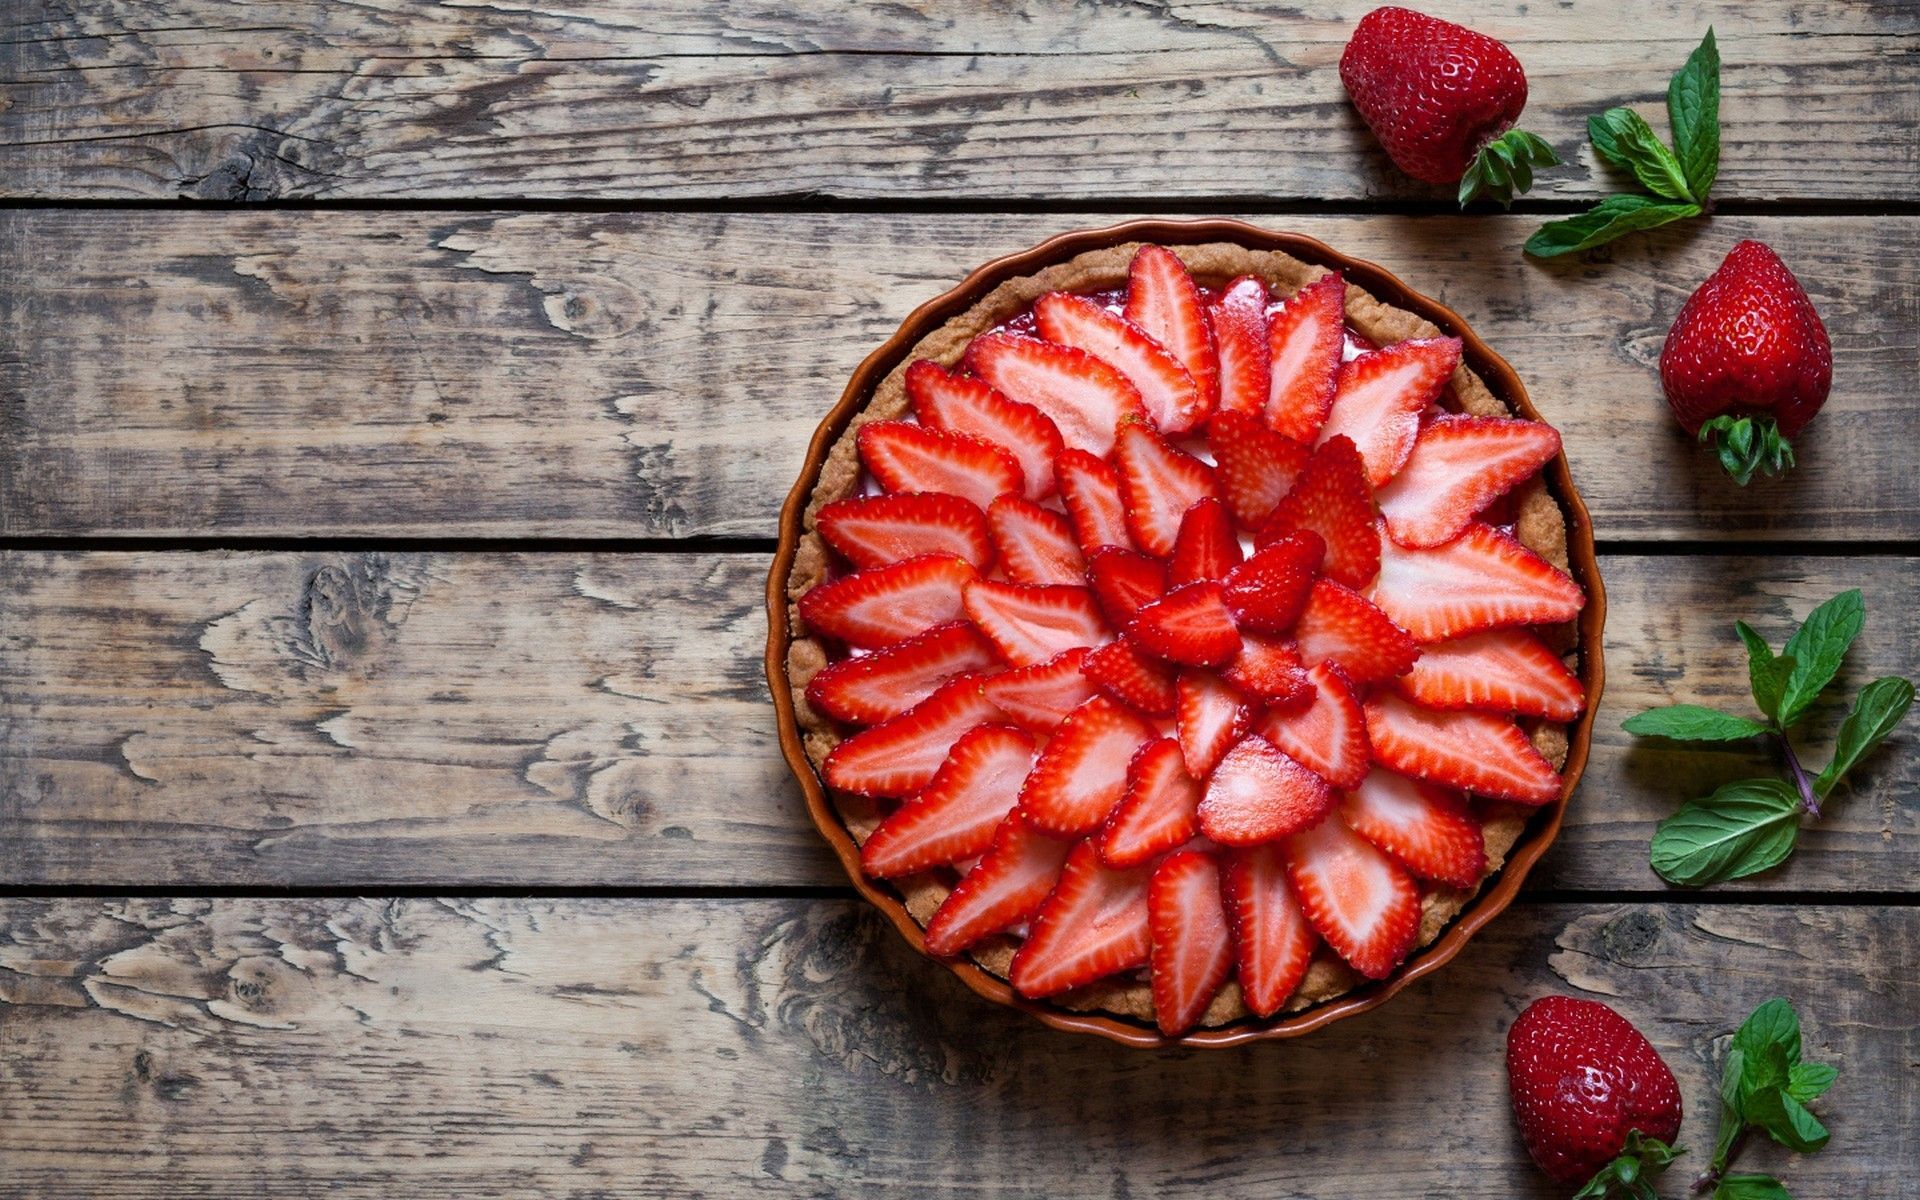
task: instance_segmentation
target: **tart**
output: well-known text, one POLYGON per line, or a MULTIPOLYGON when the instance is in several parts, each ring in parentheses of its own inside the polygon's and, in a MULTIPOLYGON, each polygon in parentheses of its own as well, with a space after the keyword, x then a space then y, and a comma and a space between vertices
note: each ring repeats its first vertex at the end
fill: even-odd
POLYGON ((1570 574, 1567 501, 1545 482, 1544 468, 1563 470, 1558 433, 1506 404, 1463 357, 1463 341, 1323 265, 1277 250, 1227 242, 1109 244, 1013 277, 911 340, 823 445, 791 545, 776 562, 775 680, 801 749, 858 853, 857 870, 896 893, 930 953, 1002 978, 1029 1006, 1106 1015, 1177 1037, 1199 1030, 1276 1028, 1369 982, 1394 977, 1475 898, 1543 806, 1556 814, 1568 791, 1569 725, 1588 711, 1599 673, 1577 625, 1590 592, 1570 574))

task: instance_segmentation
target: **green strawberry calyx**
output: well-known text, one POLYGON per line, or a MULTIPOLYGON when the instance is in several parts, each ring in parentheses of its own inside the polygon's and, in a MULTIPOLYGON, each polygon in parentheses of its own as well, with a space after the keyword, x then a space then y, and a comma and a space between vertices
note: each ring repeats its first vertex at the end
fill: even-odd
POLYGON ((1491 140, 1478 153, 1460 180, 1458 202, 1463 208, 1476 198, 1487 197, 1508 208, 1516 192, 1524 193, 1531 188, 1534 169, 1559 165, 1561 161, 1550 145, 1538 136, 1519 129, 1509 129, 1491 140))
POLYGON ((1620 1154, 1604 1167, 1574 1196, 1573 1200, 1605 1200, 1612 1197, 1628 1197, 1632 1200, 1658 1200, 1653 1181, 1683 1150, 1642 1134, 1638 1129, 1631 1129, 1620 1154))
POLYGON ((1772 417, 1764 415, 1738 416, 1723 414, 1705 423, 1699 433, 1700 443, 1714 448, 1720 465, 1738 486, 1746 486, 1757 472, 1776 477, 1795 465, 1793 448, 1772 417))

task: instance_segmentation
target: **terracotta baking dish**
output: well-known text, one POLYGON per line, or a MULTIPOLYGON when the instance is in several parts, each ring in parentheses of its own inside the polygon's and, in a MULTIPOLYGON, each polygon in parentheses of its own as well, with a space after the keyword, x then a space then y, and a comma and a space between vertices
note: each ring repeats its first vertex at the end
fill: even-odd
MULTIPOLYGON (((1135 240, 1177 245, 1222 241, 1287 252, 1300 259, 1337 269, 1380 299, 1418 314, 1464 342, 1466 363, 1519 415, 1540 420, 1515 372, 1451 310, 1414 290, 1374 263, 1354 259, 1304 235, 1274 232, 1230 219, 1146 220, 1065 234, 982 266, 951 291, 917 308, 887 342, 863 361, 811 440, 806 461, 781 513, 779 544, 769 576, 767 674, 778 717, 782 750, 805 795, 812 819, 837 854, 855 888, 886 915, 915 949, 925 953, 921 929, 889 886, 862 875, 857 844, 843 824, 805 752, 786 675, 790 636, 786 587, 802 529, 802 518, 828 450, 874 387, 923 336, 1006 281, 1081 253, 1135 240)), ((1098 1034, 1132 1046, 1231 1046, 1255 1039, 1295 1037, 1380 1005, 1415 980, 1452 960, 1479 929, 1509 905, 1530 870, 1558 834, 1564 809, 1584 770, 1604 678, 1601 648, 1606 607, 1589 518, 1562 455, 1544 469, 1548 485, 1566 514, 1570 564, 1589 601, 1578 619, 1581 677, 1589 700, 1586 710, 1570 729, 1563 798, 1537 811, 1501 868, 1433 943, 1416 953, 1389 977, 1298 1012, 1268 1020, 1248 1019, 1168 1039, 1150 1024, 1096 1012, 1076 1012, 1019 997, 1006 982, 964 959, 940 962, 984 998, 1023 1010, 1056 1029, 1098 1034)))

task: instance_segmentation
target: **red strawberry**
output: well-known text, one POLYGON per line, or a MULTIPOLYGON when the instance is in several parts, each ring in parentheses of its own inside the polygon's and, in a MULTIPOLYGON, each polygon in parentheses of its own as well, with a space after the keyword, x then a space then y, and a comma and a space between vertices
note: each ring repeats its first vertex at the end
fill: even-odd
POLYGON ((1284 633, 1292 628, 1306 606, 1326 549, 1324 541, 1314 532, 1301 531, 1268 544, 1227 574, 1223 592, 1226 603, 1239 627, 1259 632, 1284 633))
POLYGON ((1230 661, 1239 651, 1240 637, 1224 602, 1222 585, 1208 581, 1187 585, 1170 591, 1166 596, 1141 608, 1127 629, 1127 637, 1147 653, 1190 666, 1218 667, 1230 661))
POLYGON ((1163 663, 1140 655, 1125 639, 1117 639, 1091 651, 1083 662, 1082 671, 1091 680, 1117 699, 1144 714, 1154 716, 1172 716, 1177 700, 1174 676, 1163 663))
POLYGON ((1084 451, 1067 450, 1057 458, 1054 467, 1061 495, 1083 551, 1090 555, 1104 545, 1131 549, 1133 544, 1128 533, 1119 477, 1104 461, 1084 451))
POLYGON ((1155 737, 1155 731, 1140 717, 1106 696, 1095 696, 1068 715, 1045 746, 1021 793, 1020 810, 1025 820, 1038 830, 1063 837, 1081 837, 1099 827, 1125 792, 1128 765, 1140 748, 1155 737))
POLYGON ((816 673, 806 689, 807 701, 822 712, 843 721, 873 724, 895 717, 928 697, 943 681, 962 673, 980 671, 998 664, 992 648, 967 622, 955 622, 935 627, 915 637, 871 653, 842 659, 816 673))
POLYGON ((1214 416, 1232 412, 1263 421, 1271 387, 1269 334, 1266 312, 1269 300, 1266 284, 1256 277, 1244 276, 1232 281, 1208 311, 1218 357, 1221 395, 1214 416))
POLYGON ((1106 976, 1145 965, 1151 948, 1147 893, 1151 870, 1143 866, 1119 871, 1101 864, 1093 841, 1086 841, 1073 848, 1054 888, 1033 920, 1032 930, 1013 959, 1008 977, 1014 988, 1027 998, 1043 998, 1089 984, 1106 976))
POLYGON ((1137 388, 1147 413, 1157 427, 1172 434, 1191 428, 1202 402, 1192 377, 1178 359, 1137 326, 1085 297, 1056 292, 1043 295, 1033 307, 1038 329, 1049 341, 1083 350, 1117 369, 1137 388))
POLYGON ((1200 785, 1187 773, 1179 743, 1171 738, 1160 738, 1141 749, 1128 766, 1126 789, 1120 802, 1108 816, 1098 837, 1102 859, 1112 866, 1123 867, 1141 864, 1190 841, 1198 831, 1196 811, 1201 795, 1200 785))
POLYGON ((1131 621, 1140 608, 1164 595, 1167 587, 1167 571, 1161 561, 1118 546, 1104 546, 1088 555, 1088 581, 1109 621, 1122 628, 1131 621))
POLYGON ((1129 531, 1136 546, 1155 557, 1167 558, 1173 551, 1181 521, 1188 508, 1201 499, 1215 494, 1213 472, 1205 463, 1177 449, 1143 423, 1134 422, 1124 425, 1119 432, 1115 456, 1129 531))
POLYGON ((1310 924, 1336 953, 1363 976, 1375 979, 1386 977, 1412 949, 1419 931, 1420 908, 1418 888, 1411 877, 1391 859, 1334 816, 1285 842, 1288 878, 1310 924))
POLYGON ((974 568, 961 559, 940 555, 928 555, 837 579, 812 588, 798 600, 798 613, 810 629, 860 647, 878 647, 902 640, 964 615, 960 602, 962 588, 977 577, 974 568))
POLYGON ((1220 492, 1237 521, 1249 528, 1256 528, 1266 521, 1293 486, 1309 460, 1309 451, 1302 445, 1267 428, 1259 417, 1225 411, 1217 413, 1210 424, 1209 443, 1216 461, 1216 477, 1220 492))
POLYGON ((1365 705, 1367 729, 1376 762, 1401 774, 1497 798, 1535 805, 1551 802, 1560 795, 1562 779, 1512 720, 1489 714, 1472 712, 1440 712, 1420 707, 1396 695, 1379 694, 1365 705))
POLYGON ((987 852, 939 906, 925 928, 925 944, 928 952, 941 957, 956 955, 986 937, 1026 920, 1039 909, 1055 886, 1071 845, 1035 832, 1014 813, 1001 823, 987 852))
POLYGON ((1654 1048, 1634 1026, 1607 1005, 1588 999, 1548 996, 1534 1002, 1515 1020, 1508 1033, 1506 1063, 1515 1117, 1531 1157, 1556 1182, 1568 1188, 1588 1181, 1624 1151, 1630 1130, 1669 1145, 1678 1133, 1684 1111, 1676 1079, 1654 1048))
POLYGON ((1186 672, 1177 681, 1176 728, 1187 772, 1197 779, 1206 778, 1232 746, 1246 734, 1255 715, 1242 696, 1217 676, 1207 672, 1186 672))
POLYGON ((1225 506, 1215 497, 1207 496, 1193 504, 1182 518, 1168 569, 1169 581, 1174 586, 1205 580, 1220 580, 1241 563, 1243 555, 1232 520, 1225 506))
POLYGON ((899 716, 861 732, 836 745, 824 761, 823 773, 831 787, 867 796, 904 797, 927 787, 959 738, 977 726, 1002 720, 1000 712, 983 696, 979 675, 963 675, 946 682, 925 700, 899 716))
POLYGON ((1459 361, 1463 345, 1458 338, 1442 337, 1407 340, 1359 355, 1341 367, 1331 408, 1319 436, 1321 443, 1339 435, 1352 438, 1366 464, 1368 480, 1373 488, 1382 487, 1400 470, 1411 453, 1419 431, 1420 414, 1440 396, 1459 361))
POLYGON ((1233 967, 1233 946, 1222 897, 1221 872, 1213 854, 1189 849, 1170 855, 1155 868, 1147 890, 1150 928, 1150 980, 1157 1024, 1164 1034, 1176 1037, 1201 1020, 1233 967))
POLYGON ((879 567, 926 554, 941 554, 964 559, 977 569, 986 569, 994 555, 983 513, 969 501, 944 493, 907 494, 852 497, 820 507, 816 524, 825 541, 860 570, 879 567))
POLYGON ((1458 535, 1482 509, 1560 453, 1561 437, 1552 427, 1538 421, 1447 415, 1430 421, 1416 439, 1412 453, 1398 475, 1378 492, 1377 499, 1393 539, 1406 547, 1438 546, 1458 535))
POLYGON ((1021 491, 1024 485, 1021 470, 1011 451, 977 436, 936 430, 906 421, 875 421, 863 426, 856 437, 860 456, 870 472, 887 491, 895 493, 933 492, 961 496, 983 509, 1002 493, 1021 491))
POLYGON ((1339 808, 1340 818, 1353 830, 1390 855, 1418 877, 1464 888, 1476 885, 1487 867, 1482 825, 1471 817, 1460 794, 1381 770, 1373 770, 1357 788, 1346 793, 1339 808))
POLYGON ((1294 628, 1296 643, 1304 660, 1310 665, 1326 660, 1337 662, 1353 683, 1362 685, 1382 681, 1407 672, 1421 652, 1413 638, 1375 605, 1349 589, 1325 579, 1315 580, 1308 602, 1294 628))
POLYGON ((1009 400, 980 379, 946 372, 929 360, 919 360, 910 365, 905 375, 905 387, 919 422, 932 428, 982 437, 1009 450, 1022 468, 1025 497, 1036 501, 1054 492, 1053 462, 1063 447, 1062 436, 1052 420, 1034 406, 1009 400))
POLYGON ((1256 540, 1264 543, 1272 538, 1301 531, 1316 533, 1328 547, 1324 573, 1336 582, 1355 588, 1363 587, 1377 574, 1380 556, 1380 533, 1374 513, 1372 493, 1359 452, 1349 437, 1333 437, 1315 449, 1290 490, 1259 529, 1256 540))
POLYGON ((1082 584, 1086 565, 1067 517, 1015 495, 1004 495, 995 500, 986 512, 991 539, 1004 572, 1012 582, 1027 584, 1082 584))
POLYGON ((1083 647, 1068 650, 1040 664, 1007 670, 984 679, 981 686, 984 694, 1013 721, 1034 734, 1050 734, 1070 712, 1095 694, 1095 686, 1082 672, 1083 661, 1091 651, 1083 647))
POLYGON ((1420 642, 1434 642, 1485 629, 1519 625, 1558 623, 1572 619, 1586 603, 1581 589, 1565 574, 1505 533, 1477 521, 1446 545, 1431 549, 1407 549, 1385 539, 1379 576, 1367 593, 1372 602, 1420 642))
POLYGON ((1087 588, 1067 585, 1035 586, 974 579, 963 590, 964 612, 1011 666, 1028 666, 1042 663, 1067 649, 1098 644, 1110 635, 1087 588))
POLYGON ((1321 822, 1331 810, 1337 798, 1324 780, 1257 735, 1248 735, 1225 755, 1211 776, 1197 812, 1202 834, 1227 847, 1269 842, 1321 822))
POLYGON ((1345 337, 1344 313, 1345 283, 1338 273, 1328 273, 1297 291, 1270 320, 1271 389, 1266 410, 1266 422, 1277 432, 1299 443, 1310 444, 1317 438, 1327 418, 1343 356, 1345 337))
POLYGON ((1221 888, 1235 945, 1239 981, 1245 1003, 1257 1016, 1268 1017, 1279 1011, 1303 980, 1320 939, 1306 919, 1286 877, 1284 854, 1278 845, 1267 845, 1234 852, 1228 859, 1221 888))
POLYGON ((1168 350, 1185 367, 1197 388, 1198 404, 1183 424, 1162 427, 1169 434, 1184 432, 1205 420, 1212 412, 1219 394, 1218 357, 1197 287, 1176 253, 1162 246, 1142 245, 1132 260, 1124 316, 1168 350))
POLYGON ((1832 355, 1827 332, 1798 280, 1773 251, 1763 243, 1747 240, 1736 245, 1721 265, 1683 305, 1667 337, 1660 360, 1661 381, 1674 416, 1687 431, 1716 446, 1719 461, 1735 482, 1744 485, 1757 470, 1773 476, 1795 464, 1790 441, 1824 405, 1831 385, 1832 355))
POLYGON ((1290 710, 1309 702, 1314 690, 1296 647, 1285 639, 1243 631, 1241 651, 1223 670, 1223 677, 1243 694, 1263 700, 1281 709, 1290 710))
POLYGON ((998 826, 1015 806, 1021 786, 1033 763, 1034 741, 1027 734, 1006 726, 985 724, 964 734, 955 744, 929 784, 885 819, 861 848, 861 865, 868 876, 894 878, 980 855, 988 849, 998 826))
POLYGON ((1145 415, 1139 392, 1118 370, 1084 351, 1012 334, 997 333, 975 338, 966 352, 967 367, 1010 399, 1032 405, 1054 422, 1066 445, 1103 459, 1112 449, 1115 432, 1126 417, 1145 415))
POLYGON ((1469 708, 1542 717, 1562 721, 1571 720, 1583 710, 1586 699, 1580 682, 1545 644, 1523 629, 1491 630, 1424 646, 1413 668, 1396 682, 1400 690, 1424 707, 1442 709, 1469 708))
POLYGON ((1260 734, 1286 754, 1308 767, 1337 788, 1351 788, 1359 784, 1369 770, 1371 752, 1364 713, 1348 679, 1333 662, 1321 662, 1305 673, 1312 689, 1310 705, 1297 711, 1271 709, 1259 728, 1260 734))

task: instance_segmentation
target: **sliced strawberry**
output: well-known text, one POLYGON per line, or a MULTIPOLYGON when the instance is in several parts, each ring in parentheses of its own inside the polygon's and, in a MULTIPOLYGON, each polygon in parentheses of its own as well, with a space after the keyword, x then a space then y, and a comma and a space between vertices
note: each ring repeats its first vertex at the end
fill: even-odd
POLYGON ((1300 443, 1312 443, 1326 421, 1343 355, 1345 283, 1338 273, 1328 273, 1294 294, 1280 311, 1271 315, 1269 331, 1271 387, 1266 410, 1266 422, 1278 432, 1300 443))
POLYGON ((1006 663, 1016 667, 1040 664, 1068 649, 1096 645, 1110 636, 1088 588, 1067 585, 1034 586, 976 579, 965 586, 963 593, 964 613, 996 648, 1006 663))
POLYGON ((1004 573, 1012 582, 1027 584, 1082 584, 1086 565, 1067 517, 1016 495, 1005 495, 996 499, 986 512, 991 539, 1004 573))
POLYGON ((1109 621, 1119 628, 1124 628, 1140 608, 1164 595, 1167 587, 1167 571, 1160 560, 1118 546, 1105 546, 1092 552, 1087 558, 1089 583, 1109 621))
POLYGON ((1379 491, 1377 498, 1392 538, 1406 547, 1438 546, 1458 535, 1488 504, 1537 471, 1561 451, 1561 436, 1550 426, 1538 421, 1449 415, 1432 419, 1419 433, 1409 458, 1394 479, 1379 491))
POLYGON ((1264 281, 1245 275, 1231 282, 1208 312, 1219 360, 1220 396, 1213 419, 1230 412, 1249 416, 1264 425, 1264 413, 1269 399, 1271 384, 1270 362, 1271 358, 1266 311, 1270 299, 1264 281))
POLYGON ((1206 778, 1229 749, 1243 737, 1251 726, 1255 712, 1242 696, 1218 676, 1211 673, 1190 671, 1181 675, 1177 683, 1176 730, 1187 770, 1196 779, 1206 778))
POLYGON ((1442 712, 1422 708, 1396 695, 1382 693, 1371 698, 1365 706, 1368 732, 1375 761, 1401 774, 1497 798, 1537 805, 1558 798, 1563 781, 1517 725, 1507 718, 1479 712, 1442 712))
POLYGON ((1457 887, 1474 887, 1484 873, 1487 861, 1481 824, 1470 815, 1462 795, 1377 768, 1343 798, 1339 811, 1347 826, 1392 856, 1416 876, 1457 887))
POLYGON ((1297 649, 1289 640, 1243 631, 1241 652, 1222 670, 1223 677, 1243 694, 1262 700, 1283 710, 1292 710, 1308 702, 1315 691, 1297 649))
POLYGON ((831 787, 867 796, 905 797, 927 786, 960 737, 975 727, 1004 719, 997 708, 983 696, 979 675, 963 675, 948 681, 925 700, 899 716, 858 733, 835 746, 823 763, 823 773, 831 787))
POLYGON ((1205 463, 1176 448, 1142 422, 1130 422, 1120 429, 1115 454, 1128 528, 1135 546, 1161 559, 1172 554, 1183 515, 1196 501, 1215 494, 1213 472, 1205 463))
POLYGON ((1141 608, 1128 627, 1127 636, 1141 649, 1171 661, 1193 666, 1217 667, 1230 661, 1239 651, 1240 637, 1224 602, 1222 585, 1209 581, 1186 585, 1141 608))
POLYGON ((1016 813, 1008 816, 998 828, 988 851, 944 900, 925 927, 925 944, 929 953, 944 957, 958 954, 987 936, 1001 932, 1035 914, 1057 883, 1072 845, 1040 834, 1025 824, 1016 813))
POLYGON ((1098 828, 1125 792, 1128 764, 1140 748, 1155 737, 1155 731, 1140 717, 1107 696, 1095 696, 1068 715, 1045 746, 1021 793, 1020 808, 1024 818, 1039 831, 1065 837, 1082 836, 1098 828))
POLYGON ((1581 683, 1555 654, 1536 637, 1520 628, 1486 631, 1424 646, 1413 668, 1396 683, 1405 694, 1425 707, 1446 710, 1468 708, 1541 717, 1563 721, 1571 720, 1583 710, 1586 701, 1581 683))
POLYGON ((824 540, 858 569, 875 568, 927 554, 941 554, 963 559, 981 571, 992 561, 993 551, 984 514, 970 501, 943 492, 853 497, 823 505, 817 513, 817 527, 824 540))
POLYGON ((1256 528, 1266 521, 1295 484, 1311 453, 1303 445, 1267 428, 1260 418, 1236 412, 1219 412, 1214 416, 1209 429, 1209 444, 1215 459, 1218 488, 1237 521, 1248 528, 1256 528))
POLYGON ((1373 604, 1355 592, 1327 579, 1316 580, 1306 606, 1294 628, 1294 637, 1304 660, 1310 665, 1326 660, 1336 661, 1355 684, 1362 685, 1382 681, 1407 672, 1421 652, 1417 642, 1373 604))
POLYGON ((1091 651, 1083 662, 1082 671, 1090 679, 1111 695, 1141 713, 1152 716, 1172 716, 1177 700, 1174 676, 1165 664, 1142 655, 1123 639, 1117 639, 1091 651))
POLYGON ((1069 855, 1057 884, 1035 916, 1031 931, 1012 960, 1009 981, 1022 995, 1037 999, 1084 986, 1104 977, 1145 965, 1151 947, 1147 892, 1151 871, 1146 866, 1117 871, 1100 862, 1095 845, 1089 841, 1078 844, 1069 855))
POLYGON ((1189 849, 1170 855, 1155 868, 1147 890, 1150 925, 1150 980, 1157 1024, 1164 1034, 1175 1037, 1200 1021, 1233 967, 1233 947, 1222 897, 1221 872, 1213 854, 1189 849))
POLYGON ((1411 339, 1361 354, 1341 367, 1328 417, 1318 436, 1321 443, 1337 435, 1351 438, 1365 460, 1369 482, 1376 489, 1388 483, 1407 461, 1419 431, 1419 415, 1438 398, 1459 361, 1462 343, 1456 338, 1411 339))
POLYGON ((1036 501, 1054 492, 1053 462, 1063 447, 1063 440, 1054 422, 1037 408, 1008 399, 985 382, 971 376, 951 374, 927 359, 911 363, 905 375, 905 387, 919 422, 932 428, 982 437, 1009 450, 1022 468, 1025 497, 1036 501))
POLYGON ((929 696, 939 685, 955 675, 995 667, 998 661, 991 647, 968 622, 955 622, 935 627, 915 637, 874 652, 842 659, 819 671, 808 684, 806 695, 810 705, 839 720, 874 725, 900 714, 929 696))
POLYGON ((1108 816, 1098 837, 1102 859, 1114 867, 1136 866, 1190 841, 1198 831, 1196 811, 1201 795, 1201 785, 1186 772, 1179 743, 1171 738, 1160 738, 1141 749, 1128 766, 1126 789, 1121 800, 1108 816))
POLYGON ((1057 458, 1054 467, 1061 495, 1083 551, 1090 555, 1105 545, 1130 549, 1133 545, 1127 526, 1119 476, 1107 463, 1083 451, 1067 450, 1057 458))
POLYGON ((1083 450, 1101 459, 1110 453, 1118 426, 1127 418, 1145 415, 1139 391, 1117 369, 1081 350, 1016 335, 997 333, 975 338, 966 352, 966 363, 973 372, 1010 399, 1033 406, 1054 422, 1067 447, 1083 450))
POLYGON ((1435 642, 1490 628, 1562 622, 1574 618, 1586 601, 1578 584, 1508 534, 1476 521, 1451 542, 1433 549, 1406 549, 1388 539, 1383 545, 1381 570, 1367 596, 1396 623, 1422 642, 1435 642))
POLYGON ((811 588, 798 602, 799 615, 810 629, 859 647, 874 648, 900 641, 965 615, 960 602, 963 588, 978 577, 973 567, 963 560, 943 555, 928 555, 837 579, 811 588))
POLYGON ((863 426, 856 437, 860 456, 872 476, 890 493, 947 493, 967 499, 983 510, 1000 494, 1021 491, 1024 485, 1021 470, 1011 451, 979 437, 933 429, 906 421, 874 421, 863 426))
POLYGON ((1292 489, 1260 528, 1256 539, 1262 542, 1297 531, 1312 531, 1328 546, 1323 572, 1330 578, 1349 587, 1364 587, 1378 572, 1382 543, 1362 459, 1349 438, 1336 436, 1316 448, 1292 489))
POLYGON ((1052 342, 1081 349, 1119 370, 1137 389, 1150 419, 1162 430, 1183 431, 1191 427, 1201 402, 1192 376, 1180 362, 1148 334, 1124 318, 1083 297, 1057 292, 1044 295, 1034 305, 1035 320, 1042 335, 1052 342))
POLYGON ((1307 605, 1326 547, 1317 534, 1302 530, 1264 546, 1227 575, 1223 594, 1228 607, 1240 628, 1267 633, 1284 633, 1292 628, 1307 605))
POLYGON ((1223 873, 1222 891, 1234 943, 1239 981, 1245 1003, 1257 1016, 1268 1017, 1279 1011, 1303 980, 1320 939, 1306 919, 1287 879, 1284 855, 1279 845, 1268 845, 1232 852, 1223 873))
POLYGON ((1371 752, 1364 713, 1348 679, 1331 661, 1317 664, 1307 672, 1312 698, 1307 707, 1293 711, 1271 709, 1258 729, 1261 735, 1285 753, 1310 768, 1336 788, 1357 787, 1369 769, 1371 752))
POLYGON ((1232 520, 1225 506, 1215 497, 1207 496, 1194 503, 1182 518, 1169 565, 1169 582, 1175 586, 1206 580, 1221 580, 1242 561, 1243 555, 1232 520))
POLYGON ((998 826, 1016 804, 1021 786, 1033 763, 1034 741, 1027 733, 1002 725, 984 725, 967 732, 955 743, 930 783, 884 820, 861 848, 862 869, 871 877, 894 878, 981 855, 989 848, 998 826))
POLYGON ((1161 428, 1169 434, 1185 433, 1206 419, 1214 409, 1219 391, 1219 364, 1211 332, 1196 284, 1177 255, 1161 245, 1144 245, 1131 262, 1124 317, 1164 347, 1184 366, 1196 386, 1197 403, 1172 423, 1161 423, 1161 428))
POLYGON ((1379 980, 1387 975, 1412 951, 1420 925, 1419 890, 1411 877, 1390 858, 1335 817, 1288 839, 1285 848, 1289 881, 1308 920, 1329 946, 1362 975, 1379 980))
POLYGON ((1272 841, 1320 822, 1331 810, 1337 797, 1320 776, 1291 758, 1256 733, 1245 737, 1222 758, 1209 780, 1197 813, 1202 834, 1221 845, 1242 846, 1272 841))
POLYGON ((1068 650, 1040 664, 1007 670, 984 679, 982 685, 983 693, 1014 722, 1036 734, 1049 735, 1069 713, 1096 693, 1095 685, 1082 672, 1083 661, 1091 651, 1083 647, 1068 650))

